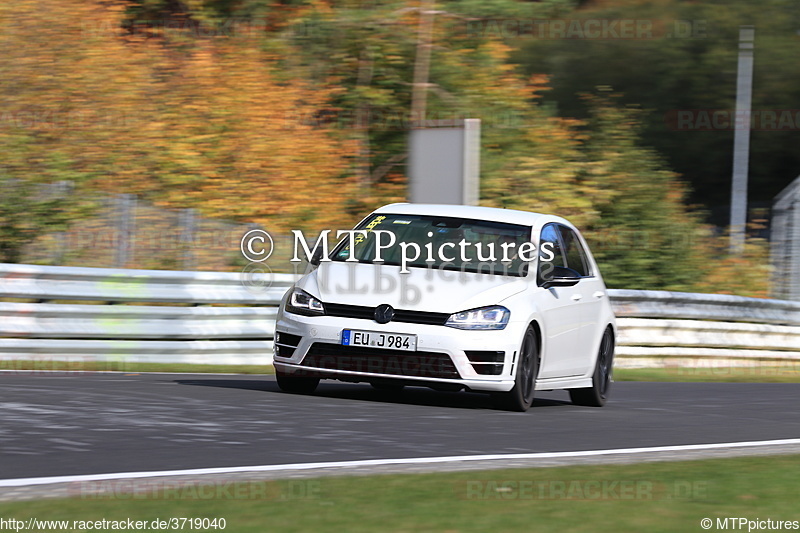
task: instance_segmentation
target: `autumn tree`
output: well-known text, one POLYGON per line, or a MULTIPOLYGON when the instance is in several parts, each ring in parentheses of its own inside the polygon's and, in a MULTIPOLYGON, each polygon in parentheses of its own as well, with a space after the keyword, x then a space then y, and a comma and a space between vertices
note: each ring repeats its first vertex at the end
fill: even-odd
POLYGON ((352 182, 345 173, 347 142, 314 119, 318 110, 324 108, 329 97, 328 90, 309 88, 303 81, 275 79, 272 57, 260 49, 258 41, 243 36, 194 41, 189 51, 164 61, 154 122, 149 125, 156 171, 138 187, 142 193, 167 206, 197 208, 206 216, 258 222, 280 231, 296 228, 309 229, 351 222, 343 211, 343 205, 353 193, 352 182))
POLYGON ((67 221, 85 216, 91 205, 85 193, 92 181, 101 178, 112 181, 118 170, 137 158, 139 149, 132 134, 146 102, 142 89, 150 80, 146 50, 133 48, 117 38, 114 29, 123 9, 119 6, 77 1, 51 2, 44 7, 41 2, 22 0, 18 2, 0 4, 0 78, 0 185, 2 189, 2 221, 0 246, 4 249, 3 260, 17 262, 22 245, 45 232, 61 229, 67 221), (49 184, 62 183, 61 188, 49 184))
POLYGON ((327 106, 333 90, 310 86, 306 81, 276 76, 276 56, 263 48, 263 32, 211 36, 185 28, 152 27, 148 32, 125 29, 126 3, 68 0, 43 7, 40 2, 23 1, 0 6, 0 42, 5 52, 0 59, 2 114, 0 169, 5 181, 41 183, 66 180, 72 182, 78 198, 84 190, 136 193, 160 205, 197 208, 202 215, 258 223, 281 230, 291 227, 307 228, 352 223, 344 207, 353 193, 347 174, 348 141, 313 118, 327 106))

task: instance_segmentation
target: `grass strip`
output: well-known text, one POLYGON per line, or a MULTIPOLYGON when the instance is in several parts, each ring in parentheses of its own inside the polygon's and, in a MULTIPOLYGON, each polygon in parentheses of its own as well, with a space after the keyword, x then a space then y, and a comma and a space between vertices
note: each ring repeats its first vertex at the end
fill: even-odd
MULTIPOLYGON (((509 531, 562 532, 566 531, 619 532, 653 532, 702 531, 701 519, 712 519, 712 530, 721 529, 725 519, 800 521, 800 509, 797 505, 797 485, 800 474, 800 455, 699 460, 695 461, 501 470, 438 474, 381 475, 234 483, 204 481, 197 485, 180 485, 168 479, 74 484, 72 498, 0 503, 0 517, 24 520, 34 517, 40 520, 117 520, 134 519, 148 522, 178 518, 225 518, 227 532, 283 532, 332 531, 364 532, 389 531, 440 531, 463 532, 509 531)), ((739 526, 728 522, 724 529, 748 530, 739 526)))
POLYGON ((758 365, 749 367, 676 367, 630 369, 614 368, 614 379, 618 381, 673 382, 718 382, 741 383, 800 383, 800 365, 792 366, 776 366, 758 365))

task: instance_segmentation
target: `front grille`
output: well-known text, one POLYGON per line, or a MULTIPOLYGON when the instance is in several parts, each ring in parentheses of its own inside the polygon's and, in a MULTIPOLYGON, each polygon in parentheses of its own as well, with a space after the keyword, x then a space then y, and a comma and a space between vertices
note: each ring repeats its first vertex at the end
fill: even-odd
POLYGON ((443 353, 419 351, 413 352, 407 352, 366 347, 343 346, 338 344, 320 343, 313 343, 300 366, 312 367, 321 369, 415 377, 454 379, 459 379, 460 377, 454 364, 448 355, 443 353))
POLYGON ((282 332, 276 332, 275 341, 274 343, 276 356, 287 358, 292 357, 302 338, 301 336, 294 335, 282 332))
POLYGON ((465 354, 472 364, 476 373, 480 375, 500 375, 502 371, 505 352, 501 351, 465 351, 465 354))
MULTIPOLYGON (((395 309, 395 313, 392 322, 400 322, 417 324, 436 325, 444 325, 449 317, 449 313, 442 313, 395 309)), ((374 320, 374 307, 329 303, 324 303, 326 315, 347 318, 374 320)))
POLYGON ((340 317, 372 320, 374 317, 374 308, 370 307, 342 304, 324 303, 325 315, 340 317))

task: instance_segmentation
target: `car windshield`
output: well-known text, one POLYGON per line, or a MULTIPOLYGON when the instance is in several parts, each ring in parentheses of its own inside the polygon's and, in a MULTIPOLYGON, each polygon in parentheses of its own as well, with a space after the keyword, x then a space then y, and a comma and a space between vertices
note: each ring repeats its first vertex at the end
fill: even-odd
POLYGON ((514 276, 524 276, 528 273, 524 253, 520 255, 520 246, 531 241, 531 228, 527 226, 489 221, 426 215, 373 214, 355 229, 365 231, 366 235, 357 233, 354 238, 354 249, 351 256, 350 243, 348 237, 339 243, 331 255, 333 261, 344 261, 351 257, 361 263, 379 262, 389 265, 399 265, 403 267, 429 268, 514 276))

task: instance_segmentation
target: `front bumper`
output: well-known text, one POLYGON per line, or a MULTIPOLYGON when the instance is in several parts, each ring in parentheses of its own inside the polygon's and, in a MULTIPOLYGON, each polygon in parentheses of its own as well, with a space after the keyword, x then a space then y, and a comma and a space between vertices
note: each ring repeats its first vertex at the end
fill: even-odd
POLYGON ((276 323, 276 347, 274 362, 276 369, 289 374, 298 373, 348 381, 401 380, 405 382, 433 386, 455 386, 477 391, 507 392, 514 387, 513 373, 516 354, 526 325, 510 322, 504 330, 481 331, 460 330, 444 326, 394 322, 379 324, 372 320, 324 316, 310 317, 281 312, 276 323), (354 348, 341 345, 341 334, 343 329, 351 329, 417 335, 417 352, 354 348), (482 364, 476 360, 482 357, 479 353, 502 352, 493 364, 482 364))

